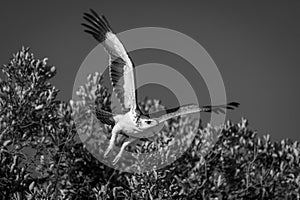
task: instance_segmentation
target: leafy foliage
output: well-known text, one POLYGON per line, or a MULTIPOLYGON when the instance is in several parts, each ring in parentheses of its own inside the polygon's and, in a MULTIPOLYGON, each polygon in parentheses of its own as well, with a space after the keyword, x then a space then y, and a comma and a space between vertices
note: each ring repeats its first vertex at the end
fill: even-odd
MULTIPOLYGON (((161 169, 155 169, 142 173, 128 173, 115 170, 102 163, 92 155, 87 143, 81 140, 93 139, 96 150, 103 149, 101 141, 105 138, 109 138, 111 127, 106 125, 94 126, 96 122, 87 105, 95 102, 105 110, 111 111, 110 95, 107 89, 101 86, 102 75, 96 73, 88 77, 87 83, 80 88, 77 94, 80 100, 67 103, 55 99, 59 91, 47 81, 57 73, 55 67, 47 65, 47 59, 40 60, 35 58, 28 48, 22 48, 3 69, 5 79, 0 82, 0 198, 5 199, 156 199, 300 199, 300 169, 299 160, 300 144, 287 139, 279 142, 272 142, 269 135, 258 137, 257 133, 248 129, 248 123, 246 119, 237 124, 227 123, 220 127, 199 127, 194 138, 181 137, 179 147, 191 141, 188 149, 182 149, 183 155, 175 158, 173 163, 161 169), (92 120, 80 120, 88 117, 92 120), (89 137, 82 138, 82 134, 89 137)), ((160 135, 153 141, 144 141, 127 149, 137 154, 146 151, 160 151, 173 142, 172 137, 177 134, 185 136, 190 130, 191 121, 183 116, 169 121, 160 135)), ((159 102, 146 99, 139 105, 144 111, 164 109, 159 102)), ((131 163, 135 166, 142 168, 143 164, 131 163)), ((122 144, 122 139, 117 142, 122 144)))

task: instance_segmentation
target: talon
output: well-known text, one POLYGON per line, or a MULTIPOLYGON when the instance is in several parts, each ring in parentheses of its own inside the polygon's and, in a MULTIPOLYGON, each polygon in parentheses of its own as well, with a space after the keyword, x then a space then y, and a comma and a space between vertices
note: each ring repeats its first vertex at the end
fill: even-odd
POLYGON ((107 158, 109 153, 110 153, 110 152, 112 148, 110 145, 106 150, 104 154, 104 158, 107 158))
POLYGON ((123 143, 119 153, 117 155, 113 161, 113 165, 116 165, 117 161, 118 162, 122 155, 126 147, 127 146, 136 139, 134 138, 132 138, 128 141, 126 141, 123 143))
POLYGON ((120 158, 120 156, 118 154, 112 162, 113 165, 116 165, 120 158))
POLYGON ((109 153, 112 149, 114 145, 114 141, 115 142, 118 131, 117 129, 118 127, 117 125, 113 128, 112 133, 112 135, 110 140, 109 143, 109 144, 104 154, 104 158, 105 158, 107 157, 109 153))
POLYGON ((104 154, 104 158, 107 158, 108 157, 108 153, 110 152, 106 151, 104 154))

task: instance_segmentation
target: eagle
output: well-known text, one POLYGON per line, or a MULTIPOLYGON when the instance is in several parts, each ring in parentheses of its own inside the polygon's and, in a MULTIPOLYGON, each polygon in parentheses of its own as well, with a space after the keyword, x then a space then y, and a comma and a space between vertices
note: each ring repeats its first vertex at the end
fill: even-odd
POLYGON ((85 27, 85 32, 93 36, 97 41, 103 45, 105 50, 109 56, 109 73, 114 92, 120 103, 124 113, 120 114, 112 113, 101 109, 96 105, 94 109, 97 119, 104 123, 112 126, 111 137, 107 148, 104 154, 104 159, 108 156, 110 151, 113 149, 116 138, 119 133, 129 136, 129 139, 123 143, 118 154, 114 159, 112 163, 114 165, 118 162, 121 157, 123 152, 128 145, 134 141, 141 138, 147 138, 152 137, 163 128, 165 121, 178 116, 201 112, 225 113, 225 109, 233 109, 239 106, 239 103, 233 102, 221 105, 214 105, 202 106, 191 104, 182 106, 177 109, 169 109, 162 115, 158 117, 152 118, 147 114, 143 113, 139 107, 138 102, 136 88, 135 71, 135 67, 128 53, 122 43, 112 29, 108 21, 104 15, 99 15, 93 10, 91 8, 89 13, 84 13, 83 17, 85 22, 81 24, 85 27))

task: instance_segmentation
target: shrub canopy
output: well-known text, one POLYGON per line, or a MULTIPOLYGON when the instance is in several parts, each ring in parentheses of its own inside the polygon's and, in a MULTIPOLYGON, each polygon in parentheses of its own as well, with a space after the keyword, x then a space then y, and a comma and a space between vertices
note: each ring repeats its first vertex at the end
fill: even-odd
MULTIPOLYGON (((8 64, 3 66, 4 80, 0 80, 0 195, 1 199, 177 199, 300 199, 300 174, 299 157, 300 147, 299 142, 287 139, 279 142, 271 142, 269 134, 259 138, 256 132, 249 130, 247 120, 243 118, 239 124, 233 124, 229 121, 221 127, 200 127, 187 150, 171 164, 161 169, 156 169, 143 173, 127 173, 112 169, 99 161, 88 151, 86 146, 79 138, 76 130, 84 130, 89 131, 90 124, 77 124, 75 129, 74 117, 87 112, 85 104, 95 102, 105 110, 111 110, 110 94, 101 84, 102 77, 99 73, 91 74, 87 79, 87 83, 80 88, 78 92, 79 101, 64 102, 57 100, 58 90, 48 82, 56 73, 56 68, 47 64, 47 59, 36 59, 28 48, 23 48, 13 56, 8 64)), ((183 116, 169 121, 165 132, 154 141, 146 141, 135 147, 135 152, 141 152, 152 148, 157 150, 162 143, 168 144, 174 134, 184 134, 189 129, 182 129, 179 125, 192 123, 183 116)), ((159 109, 163 107, 153 100, 146 99, 139 104, 146 113, 151 108, 159 109)), ((111 127, 104 125, 98 129, 104 133, 97 136, 99 141, 105 137, 109 137, 111 127)), ((187 141, 183 138, 182 144, 187 141)))

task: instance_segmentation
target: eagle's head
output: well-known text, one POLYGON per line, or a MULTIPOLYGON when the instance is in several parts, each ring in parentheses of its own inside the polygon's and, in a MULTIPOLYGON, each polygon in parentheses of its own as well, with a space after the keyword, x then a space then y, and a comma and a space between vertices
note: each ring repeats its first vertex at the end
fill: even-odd
POLYGON ((139 129, 145 130, 156 126, 159 124, 157 120, 148 118, 149 117, 144 116, 140 118, 139 121, 139 129))

